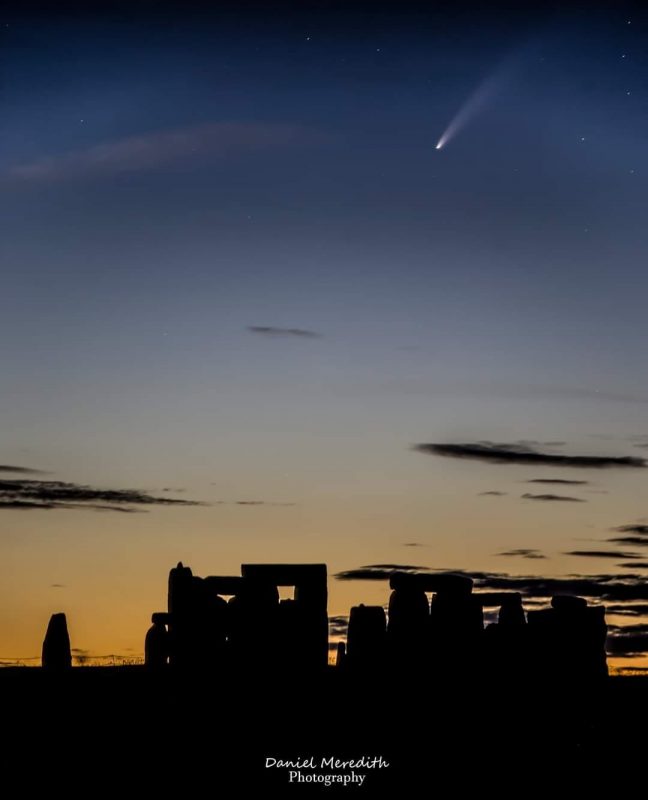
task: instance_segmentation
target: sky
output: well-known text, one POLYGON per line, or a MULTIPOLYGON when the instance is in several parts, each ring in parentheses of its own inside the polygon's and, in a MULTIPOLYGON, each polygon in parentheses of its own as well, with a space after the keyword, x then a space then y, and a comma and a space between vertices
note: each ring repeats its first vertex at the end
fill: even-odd
POLYGON ((365 568, 384 564, 479 573, 484 587, 510 576, 528 577, 529 602, 538 602, 537 578, 583 577, 595 600, 617 604, 608 621, 616 638, 614 664, 648 666, 647 547, 648 374, 645 369, 648 234, 644 201, 648 187, 648 14, 630 5, 378 4, 222 4, 208 12, 191 3, 71 4, 20 4, 0 18, 0 249, 2 258, 0 308, 0 662, 36 657, 51 612, 66 611, 73 646, 79 654, 139 658, 152 611, 165 610, 167 571, 180 559, 200 575, 237 573, 243 561, 325 561, 329 567, 329 613, 343 617, 353 603, 386 603, 389 585, 365 568), (606 594, 599 588, 611 582, 626 589, 606 594), (572 460, 596 455, 595 465, 572 460))

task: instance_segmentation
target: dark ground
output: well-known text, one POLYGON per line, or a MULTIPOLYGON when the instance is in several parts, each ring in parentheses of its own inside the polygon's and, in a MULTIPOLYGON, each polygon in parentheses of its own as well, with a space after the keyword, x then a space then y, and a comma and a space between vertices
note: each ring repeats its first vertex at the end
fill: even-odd
POLYGON ((0 669, 4 773, 16 770, 31 789, 57 793, 75 788, 74 793, 177 793, 215 797, 227 787, 228 797, 267 794, 303 796, 341 792, 369 796, 403 793, 403 797, 448 795, 433 788, 449 784, 459 789, 508 790, 520 794, 547 782, 577 782, 581 789, 605 773, 644 755, 643 721, 648 719, 648 677, 615 677, 594 689, 585 687, 477 686, 474 681, 432 681, 352 678, 335 672, 300 680, 285 674, 200 676, 152 675, 140 667, 75 668, 69 674, 53 675, 34 668, 0 669), (367 776, 363 785, 289 784, 287 769, 265 769, 266 757, 293 759, 325 755, 343 759, 382 756, 389 768, 354 770, 367 776))

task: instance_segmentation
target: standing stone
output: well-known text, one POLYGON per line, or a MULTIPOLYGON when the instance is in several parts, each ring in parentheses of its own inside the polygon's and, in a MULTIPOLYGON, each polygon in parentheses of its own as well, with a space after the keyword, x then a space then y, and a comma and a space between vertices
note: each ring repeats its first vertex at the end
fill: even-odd
POLYGON ((169 635, 166 628, 166 624, 169 614, 154 613, 152 616, 152 625, 147 632, 145 639, 145 665, 151 669, 159 669, 164 668, 167 664, 169 653, 169 635))
POLYGON ((336 667, 341 669, 345 667, 346 653, 346 646, 344 642, 338 642, 336 652, 336 667))
POLYGON ((386 653, 386 621, 384 609, 380 606, 366 606, 362 604, 351 607, 347 637, 346 659, 350 668, 364 670, 378 670, 383 667, 386 653))
POLYGON ((71 668, 72 662, 70 642, 67 626, 66 617, 65 613, 58 613, 52 615, 49 622, 42 649, 42 667, 46 669, 55 671, 64 670, 71 668))
POLYGON ((425 592, 416 585, 404 585, 393 590, 390 597, 387 630, 390 665, 396 669, 415 670, 424 669, 428 653, 429 604, 425 592))

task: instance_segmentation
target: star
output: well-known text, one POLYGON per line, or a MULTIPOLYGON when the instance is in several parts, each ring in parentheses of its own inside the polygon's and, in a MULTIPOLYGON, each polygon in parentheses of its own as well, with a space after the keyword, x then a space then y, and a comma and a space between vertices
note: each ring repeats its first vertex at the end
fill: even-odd
POLYGON ((583 136, 581 138, 580 136, 580 141, 583 142, 587 139, 583 136))

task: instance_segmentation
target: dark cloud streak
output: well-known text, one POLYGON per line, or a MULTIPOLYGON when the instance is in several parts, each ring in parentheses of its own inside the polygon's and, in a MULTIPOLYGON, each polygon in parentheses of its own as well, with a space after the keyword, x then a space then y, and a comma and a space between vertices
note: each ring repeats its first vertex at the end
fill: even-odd
POLYGON ((508 464, 543 465, 558 467, 599 468, 621 467, 642 468, 647 466, 647 459, 627 456, 574 456, 559 454, 542 453, 519 445, 506 445, 483 443, 444 444, 440 443, 424 443, 413 446, 416 451, 428 454, 461 459, 479 460, 499 464, 508 464))
POLYGON ((529 549, 522 548, 518 549, 514 549, 497 553, 496 556, 513 557, 518 557, 535 560, 540 559, 546 559, 546 556, 536 549, 529 549))
POLYGON ((19 466, 5 465, 0 465, 0 472, 6 472, 18 474, 30 474, 34 475, 39 474, 44 474, 43 470, 36 469, 19 466))
MULTIPOLYGON (((648 582, 645 575, 637 574, 620 575, 616 574, 574 575, 558 578, 547 578, 540 576, 511 575, 507 573, 501 573, 474 571, 451 570, 452 575, 464 575, 474 580, 476 591, 503 591, 520 592, 525 598, 545 599, 555 595, 571 594, 599 600, 619 603, 644 602, 648 603, 648 582)), ((408 571, 414 574, 443 574, 451 571, 420 569, 413 567, 397 570, 384 569, 384 565, 369 565, 360 568, 342 571, 334 576, 339 580, 388 580, 394 571, 408 571)))
POLYGON ((616 528, 614 530, 624 533, 631 533, 639 535, 648 536, 648 524, 629 524, 627 525, 623 525, 616 528))
POLYGON ((247 330, 252 333, 272 337, 286 337, 309 338, 322 338, 321 334, 311 330, 298 328, 290 328, 267 326, 248 326, 247 330))
POLYGON ((612 543, 623 544, 630 544, 641 547, 648 547, 648 538, 643 538, 639 536, 627 536, 623 537, 612 537, 605 540, 612 543))
POLYGON ((583 480, 576 480, 553 478, 538 478, 536 479, 531 479, 526 482, 531 483, 546 484, 569 485, 586 485, 590 482, 583 480))
POLYGON ((597 558, 606 558, 611 559, 615 558, 628 559, 636 559, 641 558, 639 554, 629 552, 609 550, 608 551, 582 550, 566 551, 562 554, 564 555, 580 557, 597 558))
POLYGON ((355 569, 347 570, 340 572, 335 575, 336 579, 345 581, 352 580, 368 580, 377 581, 388 580, 394 572, 406 572, 416 574, 429 572, 426 567, 408 565, 388 564, 380 564, 378 565, 368 565, 355 569))
POLYGON ((26 480, 0 480, 0 509, 34 510, 39 509, 90 509, 100 511, 117 511, 123 513, 132 513, 142 509, 137 507, 156 505, 194 506, 202 504, 195 501, 158 497, 135 489, 104 489, 73 483, 58 481, 26 480))
POLYGON ((587 502, 586 500, 569 496, 558 495, 554 494, 540 494, 524 493, 521 497, 525 499, 548 502, 576 502, 580 503, 587 502))

